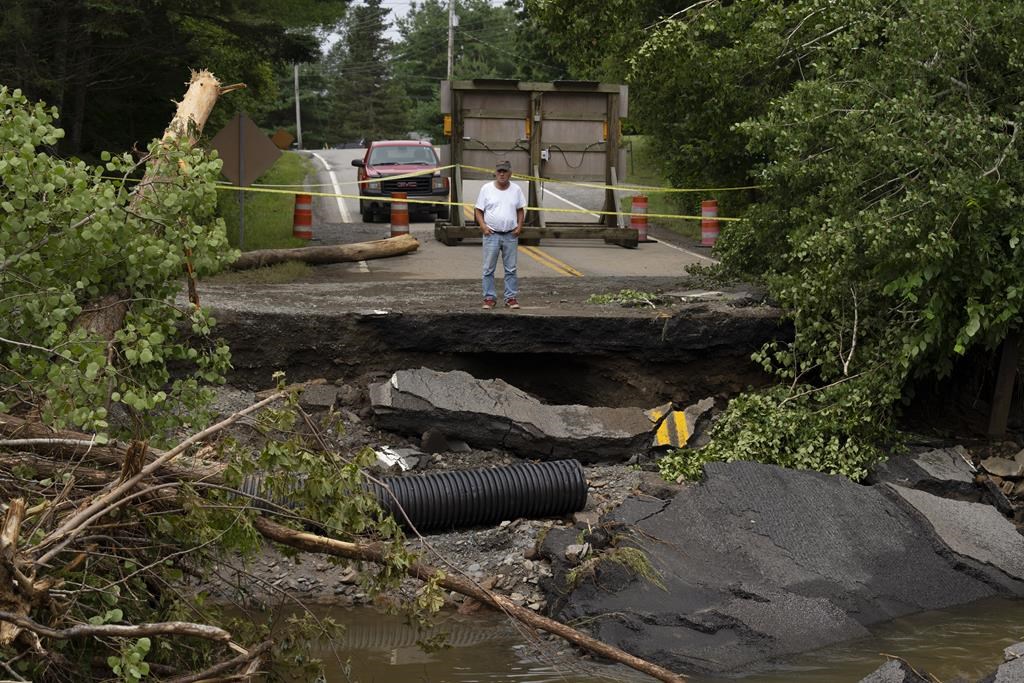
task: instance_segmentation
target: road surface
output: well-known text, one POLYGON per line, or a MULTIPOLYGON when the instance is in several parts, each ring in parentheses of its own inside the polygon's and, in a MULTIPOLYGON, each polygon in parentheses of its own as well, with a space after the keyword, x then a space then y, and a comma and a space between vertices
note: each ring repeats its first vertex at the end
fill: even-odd
MULTIPOLYGON (((520 278, 545 277, 585 278, 590 277, 668 277, 684 275, 687 264, 712 263, 708 250, 695 247, 652 225, 649 232, 656 241, 643 243, 636 249, 627 249, 597 240, 552 239, 543 241, 539 247, 520 246, 518 264, 520 278)), ((314 203, 314 244, 346 243, 384 238, 390 235, 390 223, 362 223, 358 208, 356 170, 350 162, 364 153, 361 149, 309 151, 316 173, 310 187, 311 191, 345 196, 316 196, 314 203)), ((480 241, 474 239, 449 247, 435 241, 433 224, 415 216, 409 232, 420 241, 421 247, 408 258, 381 259, 347 264, 336 274, 363 281, 395 280, 480 279, 480 241)), ((549 183, 544 189, 541 206, 550 209, 574 209, 575 213, 548 211, 547 220, 598 224, 598 215, 586 211, 600 210, 604 193, 600 189, 549 183)), ((471 204, 484 181, 464 181, 463 195, 471 204)), ((515 181, 528 194, 526 181, 515 181)), ((462 210, 471 217, 471 207, 463 206, 462 210)))

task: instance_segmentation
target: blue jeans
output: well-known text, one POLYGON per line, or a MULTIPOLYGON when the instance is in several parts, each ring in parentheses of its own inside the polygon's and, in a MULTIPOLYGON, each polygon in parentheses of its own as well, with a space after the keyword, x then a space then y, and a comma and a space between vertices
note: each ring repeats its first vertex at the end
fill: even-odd
POLYGON ((517 255, 518 237, 510 233, 494 233, 483 236, 483 269, 482 286, 484 298, 496 299, 494 276, 498 258, 501 254, 504 271, 504 296, 505 300, 518 297, 517 255))

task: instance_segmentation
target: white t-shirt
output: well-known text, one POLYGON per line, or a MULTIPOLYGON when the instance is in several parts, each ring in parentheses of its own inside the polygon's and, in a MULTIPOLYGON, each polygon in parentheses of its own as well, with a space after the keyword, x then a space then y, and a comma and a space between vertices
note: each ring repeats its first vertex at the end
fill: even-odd
POLYGON ((495 182, 488 182, 481 187, 476 203, 475 208, 482 210, 484 215, 484 221, 494 232, 511 232, 517 226, 517 209, 525 208, 527 203, 524 194, 519 186, 510 182, 509 187, 504 190, 497 188, 495 182))

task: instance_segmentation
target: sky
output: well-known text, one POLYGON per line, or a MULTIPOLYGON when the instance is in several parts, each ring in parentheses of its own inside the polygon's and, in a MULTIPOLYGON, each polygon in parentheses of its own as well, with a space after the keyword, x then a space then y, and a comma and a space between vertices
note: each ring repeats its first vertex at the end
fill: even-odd
MULTIPOLYGON (((391 25, 384 35, 393 41, 398 41, 400 36, 395 25, 395 20, 400 17, 404 17, 408 12, 414 0, 383 0, 381 6, 390 10, 389 21, 391 25)), ((328 51, 333 43, 337 40, 337 36, 328 36, 322 48, 324 52, 328 51)), ((489 0, 491 5, 500 5, 503 0, 489 0)), ((447 6, 446 0, 442 0, 442 5, 447 6)))
POLYGON ((384 35, 392 40, 398 40, 399 36, 397 29, 395 27, 395 19, 405 16, 409 9, 411 4, 411 0, 384 0, 381 6, 392 10, 389 19, 392 25, 384 35))
MULTIPOLYGON (((391 25, 384 35, 393 41, 398 41, 400 36, 395 25, 395 20, 406 15, 409 10, 413 0, 383 0, 381 6, 391 11, 388 20, 391 25)), ((337 36, 332 34, 327 36, 326 40, 322 47, 322 51, 326 53, 337 40, 337 36)))

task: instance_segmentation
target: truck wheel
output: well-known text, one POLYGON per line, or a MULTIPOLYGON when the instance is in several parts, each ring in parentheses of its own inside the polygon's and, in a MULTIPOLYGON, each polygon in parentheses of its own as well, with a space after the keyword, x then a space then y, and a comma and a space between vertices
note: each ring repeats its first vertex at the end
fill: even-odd
POLYGON ((373 212, 370 203, 361 199, 359 202, 359 208, 363 222, 372 222, 373 216, 373 212))
POLYGON ((448 220, 450 216, 450 212, 449 207, 445 206, 438 206, 436 214, 437 219, 442 220, 448 220))

